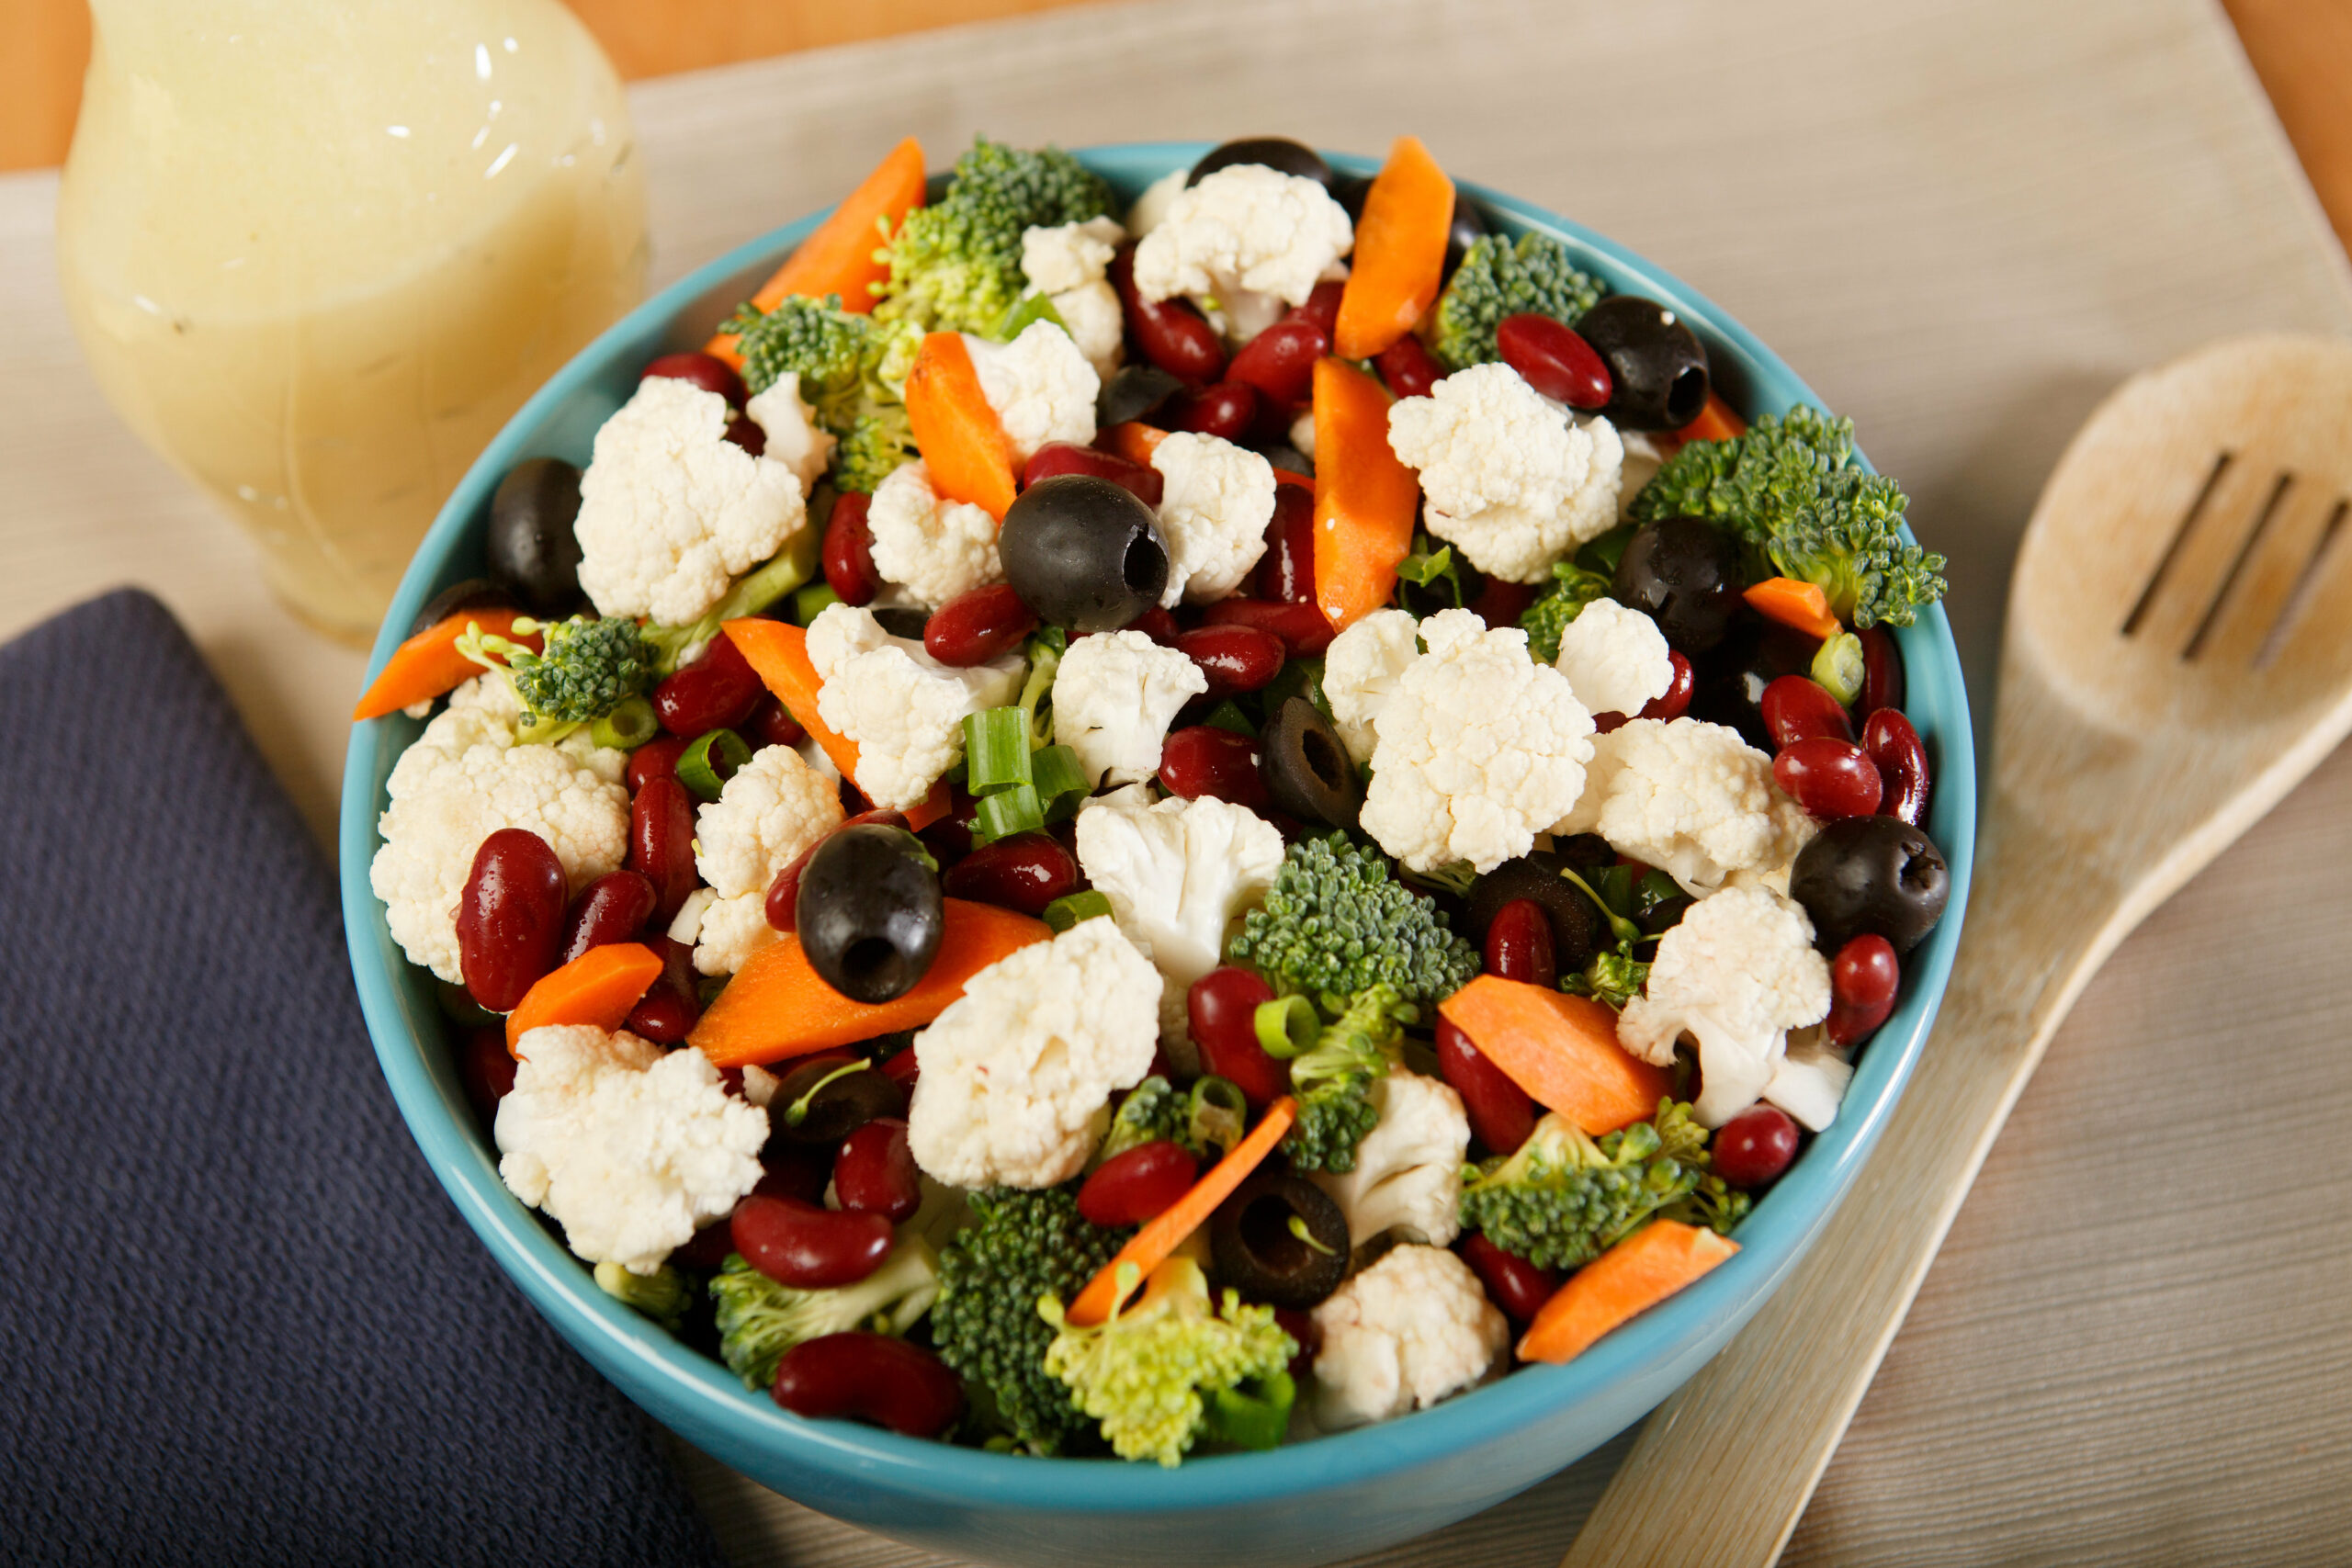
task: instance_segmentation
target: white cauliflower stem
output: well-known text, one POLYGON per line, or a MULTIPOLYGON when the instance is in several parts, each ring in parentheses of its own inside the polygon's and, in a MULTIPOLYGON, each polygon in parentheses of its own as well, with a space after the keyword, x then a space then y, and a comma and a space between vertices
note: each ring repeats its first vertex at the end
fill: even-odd
POLYGON ((1482 1380, 1503 1353, 1510 1333, 1504 1314, 1487 1301, 1475 1272, 1460 1258, 1437 1247, 1398 1246, 1350 1280, 1312 1312, 1322 1337, 1315 1365, 1317 1423, 1330 1431, 1392 1418, 1431 1404, 1482 1380))
POLYGON ((964 339, 985 399, 995 412, 1012 447, 1014 468, 1021 468, 1040 446, 1057 441, 1088 444, 1095 437, 1095 404, 1101 387, 1100 377, 1070 333, 1044 320, 1032 322, 1009 343, 1001 344, 967 334, 964 339))
POLYGON ((968 591, 1005 580, 997 543, 998 524, 983 507, 944 499, 934 489, 927 465, 919 460, 899 465, 876 486, 869 501, 868 524, 874 569, 888 581, 900 585, 921 605, 933 609, 968 591))
POLYGON ((1174 194, 1138 244, 1134 260, 1136 288, 1150 302, 1183 294, 1227 321, 1228 337, 1244 341, 1272 321, 1284 305, 1296 306, 1352 247, 1352 225, 1344 209, 1317 181, 1255 164, 1225 166, 1174 194))
POLYGON ((1589 604, 1562 631, 1555 666, 1567 679, 1581 702, 1595 715, 1611 713, 1631 717, 1650 702, 1665 695, 1672 682, 1673 668, 1665 637, 1648 615, 1604 597, 1589 604))
POLYGON ((902 809, 918 802, 963 753, 962 720, 967 714, 1011 704, 1018 697, 1025 666, 1017 654, 971 668, 949 667, 931 658, 919 640, 893 637, 884 631, 870 610, 838 604, 828 606, 808 628, 807 652, 820 680, 818 712, 824 724, 859 745, 856 784, 876 807, 902 809))
POLYGON ((1370 1094, 1380 1119, 1358 1146, 1354 1168, 1344 1174, 1313 1172, 1307 1178, 1334 1199, 1349 1221, 1351 1247, 1358 1247, 1399 1228, 1432 1247, 1448 1247, 1461 1232, 1457 1201, 1471 1134, 1459 1093, 1441 1081, 1397 1068, 1375 1082, 1370 1094))
POLYGON ((1182 600, 1204 604, 1233 594, 1256 566, 1266 547, 1266 530, 1273 513, 1276 488, 1272 467, 1264 457, 1217 437, 1180 431, 1166 435, 1153 451, 1150 464, 1164 479, 1159 519, 1170 553, 1170 577, 1160 603, 1170 608, 1182 600))
POLYGON ((768 746, 759 751, 725 782, 719 799, 698 808, 695 843, 696 869, 715 897, 702 911, 696 929, 695 968, 705 975, 734 974, 756 952, 776 941, 777 934, 765 919, 766 894, 775 878, 807 849, 842 822, 844 816, 837 788, 786 746, 768 746))
POLYGON ((1773 783, 1770 759, 1747 745, 1735 729, 1686 717, 1668 721, 1635 719, 1596 739, 1584 789, 1573 810, 1552 829, 1556 835, 1597 832, 1620 852, 1668 872, 1687 891, 1702 896, 1723 886, 1735 872, 1770 873, 1787 864, 1817 830, 1817 825, 1773 783))
POLYGON ((1419 655, 1417 621, 1409 613, 1394 608, 1372 612, 1339 633, 1326 650, 1323 690, 1343 743, 1358 764, 1370 762, 1376 742, 1374 720, 1396 690, 1399 678, 1419 655))
POLYGON ((1086 636, 1070 644, 1057 671, 1052 691, 1055 739, 1071 747, 1091 786, 1135 784, 1158 773, 1167 727, 1186 701, 1208 689, 1206 677, 1191 659, 1136 630, 1086 636))

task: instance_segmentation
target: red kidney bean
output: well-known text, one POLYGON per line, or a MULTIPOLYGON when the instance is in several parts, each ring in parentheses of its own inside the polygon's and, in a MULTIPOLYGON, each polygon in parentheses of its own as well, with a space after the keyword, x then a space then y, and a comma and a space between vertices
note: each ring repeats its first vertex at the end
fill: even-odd
POLYGON ((1408 333, 1377 355, 1374 362, 1390 393, 1396 398, 1428 396, 1435 383, 1445 377, 1446 371, 1417 337, 1408 333))
POLYGON ((764 1172, 754 1189, 754 1196, 777 1199, 809 1205, 819 1204, 831 1168, 823 1150, 812 1145, 797 1145, 773 1134, 760 1155, 764 1172))
POLYGON ((1824 1029, 1829 1042, 1842 1050, 1858 1043, 1883 1025, 1894 1008, 1900 982, 1899 962, 1892 944, 1883 936, 1866 934, 1849 939, 1831 962, 1833 1002, 1824 1029))
POLYGON ((1086 1179, 1076 1201, 1080 1214, 1092 1224, 1107 1227, 1138 1225, 1168 1209, 1190 1190, 1197 1171, 1197 1161, 1178 1144, 1162 1140, 1144 1144, 1125 1151, 1102 1164, 1086 1179))
POLYGON ((594 880, 572 902, 567 913, 557 963, 567 964, 593 947, 630 941, 641 931, 652 913, 659 897, 651 882, 640 873, 622 869, 594 880))
POLYGON ((745 388, 735 369, 716 356, 701 352, 685 352, 662 355, 648 364, 640 374, 640 381, 659 377, 685 380, 707 391, 719 395, 734 407, 741 408, 747 401, 745 388))
POLYGON ((673 919, 698 882, 692 845, 695 831, 694 802, 684 787, 673 776, 650 778, 632 801, 628 867, 650 878, 659 896, 653 915, 654 921, 665 925, 673 919))
POLYGON ((1532 1098, 1489 1060, 1451 1020, 1439 1019, 1435 1042, 1442 1077, 1461 1095, 1473 1133, 1494 1154, 1508 1155, 1516 1151, 1532 1133, 1538 1116, 1532 1098))
POLYGON ((1541 594, 1541 586, 1509 581, 1496 577, 1487 577, 1467 607, 1491 628, 1517 627, 1521 617, 1541 594))
POLYGON ((1295 485, 1277 484, 1273 514, 1267 528, 1267 548, 1256 570, 1255 591, 1261 600, 1279 604, 1313 604, 1315 601, 1313 550, 1313 491, 1295 485))
POLYGON ((697 1021, 701 1011, 697 975, 692 963, 693 947, 655 931, 641 939, 664 962, 664 968, 627 1017, 623 1028, 655 1043, 669 1046, 683 1043, 697 1021))
POLYGON ((459 1055, 460 1077, 470 1104, 486 1123, 494 1122, 498 1104, 514 1086, 517 1064, 507 1044, 503 1025, 492 1024, 466 1031, 459 1055))
POLYGON ((1458 1252, 1478 1276, 1489 1296, 1515 1323, 1529 1324, 1559 1286, 1561 1277, 1498 1247, 1478 1232, 1467 1232, 1458 1243, 1458 1252))
POLYGON ((1287 1368, 1294 1379, 1303 1386, 1311 1374, 1313 1363, 1320 1347, 1321 1332, 1310 1312, 1290 1308, 1273 1308, 1276 1324, 1292 1338, 1296 1349, 1287 1368))
POLYGON ((1672 677, 1667 693, 1646 704, 1636 716, 1647 719, 1668 721, 1682 716, 1690 703, 1694 686, 1694 672, 1690 661, 1680 651, 1669 649, 1668 656, 1672 669, 1672 677))
POLYGON ((1218 727, 1200 725, 1176 730, 1166 737, 1158 776, 1169 793, 1189 799, 1209 795, 1262 811, 1271 804, 1259 767, 1259 741, 1218 727))
MULTIPOLYGON (((762 699, 740 728, 755 751, 775 745, 796 747, 806 738, 807 733, 780 701, 771 694, 762 699)), ((680 742, 680 750, 692 742, 682 737, 671 737, 680 742)), ((674 760, 671 766, 674 776, 674 760)))
POLYGON ((766 435, 763 427, 746 415, 738 415, 729 422, 723 437, 754 457, 763 455, 766 435))
POLYGON ((923 648, 936 661, 955 667, 969 667, 984 664, 1018 648, 1039 623, 1036 615, 1008 583, 974 588, 940 605, 924 623, 923 648))
POLYGON ((978 848, 943 873, 942 889, 949 897, 1008 908, 1036 918, 1053 901, 1079 888, 1080 869, 1072 853, 1049 835, 1039 831, 1014 835, 978 848))
POLYGON ((1229 380, 1249 385, 1266 401, 1280 410, 1288 410, 1309 400, 1314 367, 1329 347, 1329 336, 1311 321, 1285 318, 1261 332, 1234 355, 1227 374, 1229 380))
POLYGON ((1538 392, 1580 410, 1599 410, 1609 402, 1613 386, 1608 364, 1584 339, 1562 322, 1542 314, 1523 313, 1506 317, 1497 328, 1497 345, 1501 357, 1538 392))
POLYGON ((1855 736, 1848 712, 1825 687, 1804 675, 1791 674, 1776 678, 1766 688, 1760 702, 1761 716, 1777 747, 1785 748, 1803 739, 1825 738, 1851 744, 1855 736))
POLYGON ((1238 443, 1248 434, 1258 414, 1258 396, 1252 388, 1241 382, 1223 381, 1193 393, 1179 394, 1172 407, 1172 428, 1238 443))
POLYGON ((1237 625, 1204 626, 1176 636, 1173 647, 1193 661, 1209 682, 1204 699, 1211 701, 1263 689, 1285 663, 1285 647, 1276 635, 1257 627, 1237 625))
POLYGON ((462 975, 468 991, 477 1004, 492 1012, 511 1012, 533 984, 555 967, 565 931, 566 875, 558 856, 546 840, 527 829, 509 828, 492 832, 479 846, 457 910, 456 925, 462 975))
POLYGON ((922 1196, 918 1170, 910 1151, 908 1123, 900 1118, 882 1118, 865 1123, 849 1134, 833 1161, 832 1182, 837 1199, 843 1211, 878 1214, 895 1225, 912 1216, 920 1206, 922 1196))
POLYGON ((1179 298, 1148 303, 1141 298, 1133 278, 1134 245, 1125 245, 1115 253, 1108 271, 1138 347, 1152 363, 1190 386, 1204 386, 1217 379, 1226 367, 1226 353, 1216 331, 1189 301, 1179 298))
POLYGON ((944 867, 971 852, 977 821, 978 801, 960 790, 951 790, 951 811, 919 831, 918 837, 944 867))
POLYGON ((1866 714, 1883 708, 1901 710, 1905 703, 1905 669, 1898 646, 1891 631, 1883 626, 1874 626, 1859 631, 1864 653, 1864 682, 1857 710, 1866 714))
POLYGON ((1875 815, 1883 789, 1877 768, 1858 745, 1826 737, 1804 738, 1782 748, 1772 762, 1774 782, 1811 816, 1822 820, 1875 815))
POLYGON ((651 702, 663 728, 673 735, 692 739, 718 728, 733 728, 742 723, 767 691, 731 638, 722 634, 714 637, 695 661, 663 679, 652 688, 651 702))
POLYGON ((964 1403, 961 1381, 935 1355, 901 1338, 863 1330, 820 1336, 794 1347, 781 1357, 771 1393, 777 1404, 793 1414, 812 1419, 850 1418, 873 1424, 902 1435, 928 1438, 942 1435, 961 1415, 964 1403))
POLYGON ((878 593, 882 581, 871 557, 870 495, 847 491, 838 497, 829 516, 820 551, 825 579, 842 603, 854 606, 865 605, 878 593))
POLYGON ((1314 603, 1274 603, 1229 597, 1207 606, 1204 617, 1204 624, 1252 626, 1272 632, 1282 639, 1292 657, 1317 656, 1328 647, 1337 633, 1314 603))
POLYGON ((1337 319, 1345 287, 1344 280, 1329 280, 1316 284, 1306 302, 1285 312, 1280 322, 1302 321, 1313 326, 1323 334, 1327 342, 1335 336, 1337 319))
POLYGON ((1860 745, 1878 771, 1883 788, 1879 811, 1916 827, 1923 826, 1928 811, 1930 784, 1924 748, 1913 726, 1904 715, 1893 708, 1881 708, 1871 712, 1863 724, 1860 745))
POLYGON ((1164 496, 1164 477, 1156 468, 1092 446, 1057 441, 1039 447, 1024 468, 1021 484, 1024 489, 1050 477, 1067 473, 1082 473, 1118 484, 1156 510, 1164 496))
POLYGON ((1505 978, 1535 984, 1549 989, 1557 986, 1558 976, 1551 923, 1544 907, 1531 897, 1508 901, 1498 909, 1487 927, 1484 946, 1485 970, 1505 978))
POLYGON ((880 1071, 896 1084, 910 1098, 920 1074, 920 1061, 914 1049, 910 1045, 898 1051, 880 1064, 880 1071))
POLYGON ((685 1267, 707 1273, 717 1273, 733 1249, 730 1226, 724 1219, 703 1224, 685 1244, 673 1251, 671 1260, 685 1267))
POLYGON ((1160 645, 1172 647, 1180 632, 1180 626, 1171 610, 1155 605, 1146 611, 1122 629, 1140 631, 1160 645))
POLYGON ((1252 1112, 1259 1112, 1289 1090, 1287 1066, 1267 1055, 1255 1032, 1255 1010, 1275 997, 1271 986, 1254 971, 1234 966, 1219 966, 1192 984, 1187 996, 1188 1021, 1205 1072, 1230 1080, 1240 1089, 1252 1112))
POLYGON ((641 791, 650 779, 662 778, 675 782, 676 762, 692 742, 692 737, 664 735, 649 741, 631 753, 625 773, 626 784, 632 795, 641 791))
MULTIPOLYGON (((786 933, 797 931, 797 896, 803 871, 830 832, 807 846, 773 881, 764 902, 764 916, 773 929, 786 933)), ((883 807, 852 814, 841 824, 842 828, 876 824, 904 828, 908 824, 902 813, 883 807)))
POLYGON ((1800 1135, 1794 1120, 1776 1107, 1759 1102, 1735 1115, 1717 1132, 1712 1144, 1711 1168, 1729 1185, 1744 1189, 1762 1188, 1779 1177, 1794 1157, 1800 1135))
POLYGON ((890 1251, 893 1240, 891 1222, 878 1213, 830 1211, 810 1202, 753 1195, 740 1202, 730 1222, 736 1248, 753 1268, 779 1282, 797 1289, 827 1289, 854 1283, 875 1272, 890 1251))

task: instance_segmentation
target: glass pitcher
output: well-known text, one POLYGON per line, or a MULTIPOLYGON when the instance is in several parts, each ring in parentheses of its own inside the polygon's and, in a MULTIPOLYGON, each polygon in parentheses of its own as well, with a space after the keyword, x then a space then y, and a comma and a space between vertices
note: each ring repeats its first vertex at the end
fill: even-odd
POLYGON ((65 302, 84 349, 109 400, 143 439, 227 507, 259 547, 265 581, 296 614, 331 637, 365 645, 424 528, 470 462, 521 402, 590 338, 641 298, 648 254, 643 183, 619 82, 593 39, 558 0, 93 0, 94 51, 59 202, 59 256, 65 302))

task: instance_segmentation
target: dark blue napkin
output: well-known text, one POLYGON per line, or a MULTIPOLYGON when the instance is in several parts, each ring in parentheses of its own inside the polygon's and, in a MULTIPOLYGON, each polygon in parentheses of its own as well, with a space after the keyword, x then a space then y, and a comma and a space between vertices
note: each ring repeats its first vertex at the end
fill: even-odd
POLYGON ((164 607, 127 590, 78 607, 0 649, 0 1561, 85 1563, 716 1564, 720 1559, 643 1416, 570 1351, 498 1273, 430 1176, 380 1079, 355 999, 333 876, 205 665, 164 607))

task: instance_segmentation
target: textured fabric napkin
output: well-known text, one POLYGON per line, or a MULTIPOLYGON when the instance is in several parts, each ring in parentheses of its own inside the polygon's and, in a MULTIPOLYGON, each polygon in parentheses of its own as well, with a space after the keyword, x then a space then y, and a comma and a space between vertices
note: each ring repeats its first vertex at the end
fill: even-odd
POLYGON ((356 1007, 333 877, 194 647, 156 600, 128 590, 78 606, 0 649, 0 1560, 63 1562, 716 1564, 720 1559, 643 1416, 563 1346, 495 1269, 438 1189, 394 1111, 356 1007))

